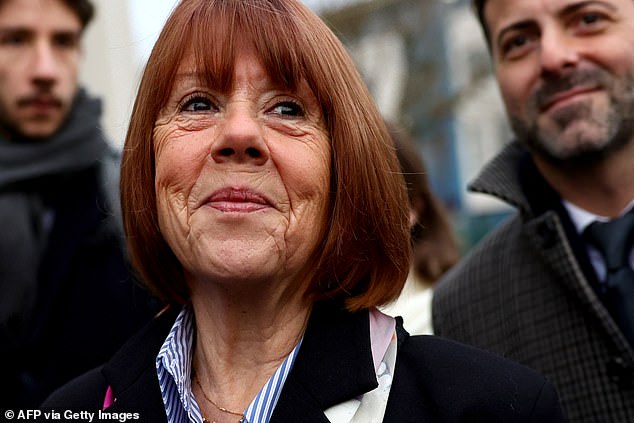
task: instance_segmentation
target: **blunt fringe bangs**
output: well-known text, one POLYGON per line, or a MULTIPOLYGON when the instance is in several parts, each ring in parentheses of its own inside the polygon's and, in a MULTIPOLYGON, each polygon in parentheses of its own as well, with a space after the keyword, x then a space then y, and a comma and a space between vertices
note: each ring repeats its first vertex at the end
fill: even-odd
POLYGON ((344 297, 350 310, 385 304, 399 295, 409 270, 410 247, 406 191, 391 139, 368 91, 344 47, 328 27, 311 11, 297 0, 183 0, 174 9, 158 39, 147 63, 139 88, 125 142, 121 182, 123 217, 130 255, 135 267, 144 281, 156 295, 167 301, 184 303, 190 299, 182 267, 160 233, 154 187, 155 168, 152 136, 155 120, 167 101, 181 61, 191 53, 208 86, 222 90, 231 88, 234 64, 238 46, 252 45, 273 80, 294 90, 303 79, 307 82, 321 105, 331 143, 331 187, 330 212, 321 243, 316 249, 314 260, 316 271, 308 295, 315 299, 330 297, 344 297))

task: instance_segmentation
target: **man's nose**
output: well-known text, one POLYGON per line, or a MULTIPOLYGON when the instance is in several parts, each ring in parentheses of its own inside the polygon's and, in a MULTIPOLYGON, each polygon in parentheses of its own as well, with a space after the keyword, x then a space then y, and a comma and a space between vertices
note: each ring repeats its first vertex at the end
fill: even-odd
POLYGON ((38 41, 34 47, 30 71, 33 82, 39 84, 52 84, 57 80, 59 71, 59 62, 52 45, 47 41, 38 41))
POLYGON ((558 74, 567 72, 571 68, 576 66, 579 60, 579 53, 577 47, 577 43, 562 31, 557 29, 542 32, 540 43, 540 61, 542 73, 547 74, 558 74))

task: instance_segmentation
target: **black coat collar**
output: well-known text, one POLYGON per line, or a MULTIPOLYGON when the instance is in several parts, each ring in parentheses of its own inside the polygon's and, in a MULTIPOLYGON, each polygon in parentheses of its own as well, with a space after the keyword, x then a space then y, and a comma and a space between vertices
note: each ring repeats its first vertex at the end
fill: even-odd
POLYGON ((532 215, 525 218, 528 219, 534 219, 550 211, 554 211, 558 216, 563 227, 570 246, 585 276, 596 291, 601 291, 601 286, 588 256, 585 243, 581 236, 578 232, 565 206, 561 197, 542 176, 529 153, 525 153, 518 164, 519 179, 521 184, 521 187, 528 201, 532 206, 532 215))
POLYGON ((155 363, 159 351, 180 311, 180 306, 170 306, 164 310, 140 332, 124 345, 103 368, 102 372, 108 384, 112 389, 115 395, 115 403, 105 411, 109 412, 138 412, 142 422, 167 422, 165 408, 161 395, 155 363))
MULTIPOLYGON (((295 421, 310 422, 329 422, 322 411, 334 405, 359 396, 375 388, 377 384, 370 345, 369 317, 367 312, 349 313, 338 303, 325 301, 315 305, 299 352, 292 370, 288 377, 270 423, 295 421)), ((126 344, 103 369, 103 374, 115 393, 116 401, 107 411, 112 412, 137 411, 143 420, 154 422, 166 421, 155 365, 155 359, 179 311, 179 307, 172 306, 126 344)))
POLYGON ((326 302, 315 306, 300 350, 293 368, 286 382, 270 423, 295 421, 310 422, 328 422, 322 411, 332 406, 356 397, 370 391, 378 386, 374 369, 370 342, 369 317, 367 312, 351 314, 338 305, 326 302))

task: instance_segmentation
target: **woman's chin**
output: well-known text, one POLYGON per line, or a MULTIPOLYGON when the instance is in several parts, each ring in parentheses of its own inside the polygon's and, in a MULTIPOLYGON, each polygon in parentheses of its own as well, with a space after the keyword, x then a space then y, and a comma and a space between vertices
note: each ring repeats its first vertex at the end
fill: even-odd
POLYGON ((284 274, 282 265, 277 258, 264 254, 258 256, 240 257, 235 256, 210 258, 206 265, 197 272, 210 282, 222 284, 226 286, 245 287, 252 285, 256 287, 261 287, 261 284, 273 281, 281 274, 284 274))

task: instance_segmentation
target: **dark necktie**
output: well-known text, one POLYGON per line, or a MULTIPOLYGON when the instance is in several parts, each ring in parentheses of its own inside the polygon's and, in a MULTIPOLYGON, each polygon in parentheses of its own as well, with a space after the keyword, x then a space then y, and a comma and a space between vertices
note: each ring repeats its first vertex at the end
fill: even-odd
POLYGON ((634 243, 634 209, 620 218, 605 222, 593 222, 584 232, 585 239, 597 248, 604 258, 606 266, 605 293, 603 299, 605 305, 630 343, 634 347, 634 272, 629 263, 630 252, 634 243))

